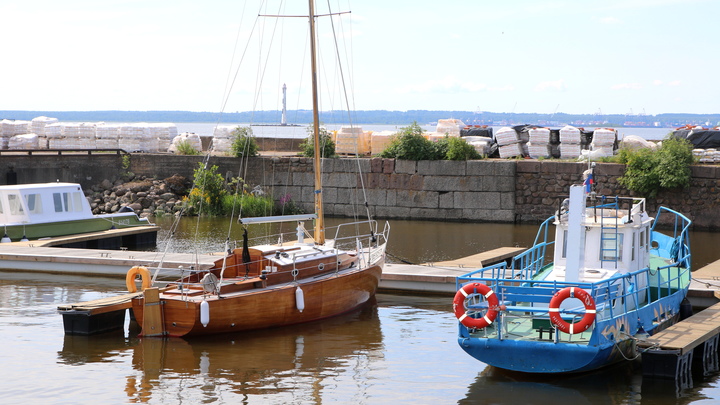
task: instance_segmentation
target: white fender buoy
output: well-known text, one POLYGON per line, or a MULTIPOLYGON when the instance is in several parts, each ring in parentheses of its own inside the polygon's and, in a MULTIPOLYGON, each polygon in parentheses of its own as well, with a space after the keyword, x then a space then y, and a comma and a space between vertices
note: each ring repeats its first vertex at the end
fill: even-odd
POLYGON ((206 327, 209 323, 210 319, 209 306, 208 302, 205 300, 203 300, 200 305, 200 320, 203 326, 206 327))
POLYGON ((4 234, 4 235, 0 241, 0 243, 8 243, 12 242, 10 238, 9 238, 7 234, 4 234))
POLYGON ((304 296, 303 290, 298 286, 296 289, 295 293, 296 303, 297 309, 301 312, 303 311, 305 307, 304 296))

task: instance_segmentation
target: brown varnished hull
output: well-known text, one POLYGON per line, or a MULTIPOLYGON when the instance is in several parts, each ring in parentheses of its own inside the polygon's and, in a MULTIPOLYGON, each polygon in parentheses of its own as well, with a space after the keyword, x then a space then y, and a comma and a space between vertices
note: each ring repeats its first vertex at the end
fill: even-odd
MULTIPOLYGON (((221 298, 210 294, 205 298, 209 305, 210 321, 205 328, 200 322, 200 309, 201 297, 195 297, 190 300, 184 300, 164 294, 160 296, 164 329, 165 334, 171 336, 190 336, 233 332, 283 326, 314 321, 339 315, 355 309, 366 302, 375 294, 382 271, 383 262, 364 269, 350 269, 309 280, 303 280, 298 284, 303 291, 305 307, 301 313, 296 307, 296 285, 291 283, 250 290, 241 293, 227 294, 221 298)), ((143 298, 133 299, 133 310, 138 323, 143 326, 143 298)))

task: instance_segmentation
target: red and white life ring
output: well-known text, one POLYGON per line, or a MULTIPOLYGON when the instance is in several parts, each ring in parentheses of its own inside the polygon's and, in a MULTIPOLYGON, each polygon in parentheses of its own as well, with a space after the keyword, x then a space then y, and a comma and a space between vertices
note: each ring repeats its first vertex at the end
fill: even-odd
POLYGON ((454 314, 461 323, 468 328, 479 329, 486 327, 492 323, 496 318, 498 314, 498 307, 499 301, 497 296, 490 287, 482 283, 470 283, 463 286, 456 294, 453 301, 454 314), (484 316, 480 318, 469 317, 464 304, 467 296, 479 294, 484 296, 488 304, 488 308, 484 316))
POLYGON ((551 322, 561 331, 570 334, 580 333, 588 329, 594 322, 596 314, 596 308, 595 303, 591 295, 583 289, 576 287, 567 287, 555 293, 549 304, 549 314, 551 322), (563 320, 560 314, 560 305, 566 298, 577 298, 582 302, 585 308, 585 314, 581 320, 572 324, 563 320))

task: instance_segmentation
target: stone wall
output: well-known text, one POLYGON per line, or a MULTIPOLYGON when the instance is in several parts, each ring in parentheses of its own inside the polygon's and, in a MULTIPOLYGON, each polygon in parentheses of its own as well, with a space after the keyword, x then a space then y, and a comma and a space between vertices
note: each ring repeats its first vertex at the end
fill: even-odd
MULTIPOLYGON (((448 161, 408 161, 374 158, 352 159, 327 159, 323 161, 325 175, 323 196, 327 214, 341 216, 365 215, 364 203, 366 194, 371 213, 378 217, 386 218, 535 223, 544 220, 554 212, 562 196, 567 194, 570 185, 580 183, 587 164, 545 160, 483 160, 462 162, 448 161)), ((109 154, 77 155, 3 155, 0 160, 0 184, 6 184, 5 172, 12 166, 20 183, 62 181, 79 182, 87 189, 107 179, 113 182, 124 173, 122 156, 109 154)), ((311 159, 298 157, 267 157, 244 159, 229 157, 212 157, 209 164, 218 166, 218 172, 227 177, 241 177, 251 185, 264 184, 276 199, 289 195, 294 202, 312 212, 314 191, 311 159)), ((691 188, 660 193, 656 198, 647 198, 647 210, 653 216, 661 205, 678 210, 692 219, 697 229, 720 229, 720 166, 698 165, 692 167, 691 188)), ((161 180, 177 174, 190 178, 204 157, 160 154, 132 154, 128 171, 161 180)), ((618 179, 624 172, 624 165, 596 163, 595 176, 598 192, 606 195, 635 196, 619 185, 618 179)))

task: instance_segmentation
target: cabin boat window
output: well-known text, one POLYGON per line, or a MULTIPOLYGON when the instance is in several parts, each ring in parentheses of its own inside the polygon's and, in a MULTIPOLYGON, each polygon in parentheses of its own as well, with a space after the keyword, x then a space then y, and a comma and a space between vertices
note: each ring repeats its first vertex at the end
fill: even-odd
POLYGON ((567 248, 567 236, 568 232, 569 231, 565 230, 563 232, 563 241, 562 254, 562 258, 566 258, 567 248))
POLYGON ((645 230, 641 230, 640 233, 640 248, 642 248, 646 246, 645 239, 645 230))
POLYGON ((55 212, 78 212, 83 210, 82 202, 82 194, 79 192, 68 193, 67 191, 63 193, 53 193, 53 200, 54 204, 55 212))
POLYGON ((4 213, 3 208, 2 200, 0 200, 0 214, 3 214, 4 213))
POLYGON ((9 194, 8 197, 9 209, 11 215, 24 215, 24 210, 22 205, 21 198, 19 194, 9 194))
POLYGON ((631 262, 635 260, 635 251, 636 239, 636 235, 634 232, 632 235, 631 258, 631 262))
POLYGON ((39 194, 29 194, 25 196, 28 209, 30 213, 37 214, 41 214, 42 210, 41 195, 39 194))
POLYGON ((622 254, 623 240, 624 234, 612 232, 608 232, 603 234, 604 236, 601 242, 600 260, 605 261, 614 261, 622 259, 622 254))

